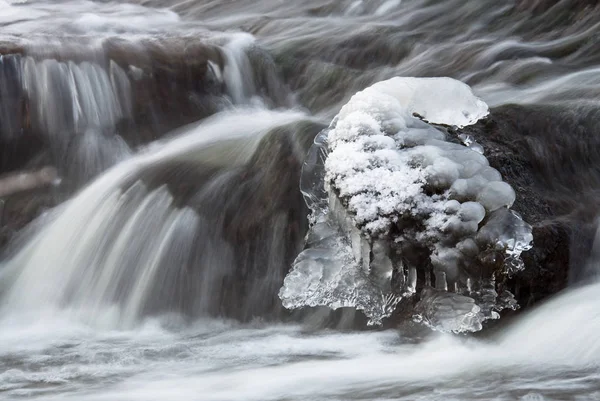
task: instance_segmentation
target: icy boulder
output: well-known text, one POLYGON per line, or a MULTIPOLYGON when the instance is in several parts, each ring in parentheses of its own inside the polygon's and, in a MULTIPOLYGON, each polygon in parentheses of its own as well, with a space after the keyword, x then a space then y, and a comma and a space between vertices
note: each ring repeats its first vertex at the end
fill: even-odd
POLYGON ((489 113, 487 105, 475 96, 467 85, 449 78, 401 78, 397 77, 374 85, 353 96, 326 130, 317 136, 303 167, 301 189, 312 212, 305 250, 298 256, 280 291, 280 296, 286 308, 298 308, 306 306, 353 307, 364 312, 372 324, 379 324, 402 303, 413 310, 414 318, 437 330, 459 332, 480 330, 483 320, 499 317, 498 310, 517 307, 512 295, 504 291, 499 295, 496 290, 496 279, 522 268, 520 254, 531 247, 531 227, 510 209, 516 195, 513 189, 503 181, 499 172, 490 166, 481 148, 460 138, 452 138, 432 124, 460 127, 474 123, 489 113))

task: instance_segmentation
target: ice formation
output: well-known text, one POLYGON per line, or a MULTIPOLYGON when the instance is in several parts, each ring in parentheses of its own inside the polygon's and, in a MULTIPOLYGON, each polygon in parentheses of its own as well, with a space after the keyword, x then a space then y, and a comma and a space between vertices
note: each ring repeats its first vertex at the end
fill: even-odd
POLYGON ((515 199, 515 192, 489 164, 480 145, 461 137, 454 142, 431 123, 460 127, 472 124, 489 113, 487 105, 473 94, 467 85, 449 78, 403 78, 397 77, 374 85, 358 93, 343 107, 330 126, 316 137, 303 168, 301 188, 311 212, 305 249, 297 258, 280 291, 280 297, 287 308, 324 305, 332 308, 353 307, 364 312, 372 324, 379 324, 402 304, 409 306, 415 319, 437 330, 459 332, 480 330, 483 320, 499 317, 498 310, 517 307, 510 292, 496 293, 496 278, 522 268, 521 252, 531 247, 531 227, 510 209, 515 199))

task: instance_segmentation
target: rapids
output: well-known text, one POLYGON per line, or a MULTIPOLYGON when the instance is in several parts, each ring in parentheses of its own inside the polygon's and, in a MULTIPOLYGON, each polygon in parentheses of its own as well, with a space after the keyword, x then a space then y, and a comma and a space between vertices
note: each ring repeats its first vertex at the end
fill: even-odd
MULTIPOLYGON (((281 1, 276 0, 0 0, 0 337, 0 400, 526 400, 600 400, 600 286, 597 282, 600 245, 597 196, 600 185, 600 163, 595 134, 600 84, 600 10, 592 1, 334 0, 281 1), (558 115, 573 137, 550 130, 544 142, 528 138, 539 164, 548 172, 560 219, 582 229, 557 247, 578 249, 570 257, 570 287, 516 316, 508 316, 479 336, 437 333, 408 320, 367 329, 365 315, 348 307, 333 312, 323 307, 286 311, 278 294, 293 263, 303 249, 309 211, 300 192, 300 170, 315 136, 324 129, 358 91, 395 76, 451 77, 467 84, 490 108, 524 107, 559 108, 561 112, 538 120, 547 125, 558 115)), ((520 184, 516 189, 516 208, 528 189, 520 184)), ((510 127, 536 126, 534 121, 509 121, 510 127)))

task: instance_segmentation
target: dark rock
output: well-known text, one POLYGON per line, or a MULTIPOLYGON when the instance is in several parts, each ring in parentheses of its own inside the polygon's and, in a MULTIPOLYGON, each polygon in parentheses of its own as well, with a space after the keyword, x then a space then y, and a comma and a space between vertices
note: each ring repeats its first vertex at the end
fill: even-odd
POLYGON ((6 196, 0 198, 0 253, 4 250, 5 246, 11 241, 15 240, 18 233, 26 227, 36 217, 58 204, 60 198, 56 193, 51 186, 43 186, 19 192, 6 196))
POLYGON ((300 172, 305 155, 317 133, 325 127, 317 123, 303 122, 277 128, 265 135, 248 161, 236 167, 204 164, 192 157, 158 163, 132 179, 125 187, 141 181, 151 190, 166 185, 178 208, 188 207, 194 210, 200 219, 192 253, 179 265, 162 266, 165 272, 164 281, 157 281, 153 298, 146 307, 145 314, 176 310, 192 317, 208 314, 247 321, 256 317, 278 319, 290 313, 281 307, 278 292, 292 262, 302 248, 307 226, 308 210, 299 189, 300 172), (211 263, 207 263, 207 254, 217 258, 211 263))
POLYGON ((523 106, 510 105, 492 109, 488 117, 474 125, 460 130, 471 135, 483 146, 490 165, 499 170, 505 181, 511 184, 517 193, 517 198, 513 207, 533 226, 534 247, 523 254, 525 269, 513 277, 505 279, 504 285, 515 294, 521 306, 525 308, 565 288, 569 281, 582 280, 585 275, 577 273, 585 266, 595 234, 595 219, 600 211, 600 138, 597 134, 600 124, 600 110, 592 107, 568 107, 544 105, 534 106, 523 106))

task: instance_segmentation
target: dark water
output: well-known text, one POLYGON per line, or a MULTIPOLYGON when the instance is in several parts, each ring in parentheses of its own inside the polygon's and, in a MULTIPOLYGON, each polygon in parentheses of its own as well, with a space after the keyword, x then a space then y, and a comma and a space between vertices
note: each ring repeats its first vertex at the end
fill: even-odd
MULTIPOLYGON (((588 243, 573 269, 588 286, 571 290, 484 340, 438 334, 419 337, 396 330, 350 332, 315 328, 326 312, 292 323, 274 295, 283 282, 282 268, 302 247, 304 207, 295 180, 308 143, 354 93, 374 83, 395 76, 449 76, 469 84, 490 107, 518 104, 541 108, 550 105, 582 122, 572 130, 592 135, 600 91, 600 8, 586 1, 422 1, 418 0, 284 1, 0 1, 0 48, 25 48, 31 60, 19 78, 36 97, 30 106, 31 126, 48 134, 40 141, 52 150, 33 165, 55 164, 67 190, 59 186, 59 201, 69 199, 27 228, 9 250, 0 274, 0 399, 159 400, 600 400, 598 286, 591 283, 597 271, 593 240, 588 243), (146 66, 148 54, 177 61, 197 43, 205 47, 197 53, 214 63, 211 70, 170 81, 170 92, 147 92, 153 108, 139 112, 127 94, 137 72, 103 65, 105 57, 132 55, 132 65, 146 66), (219 110, 220 114, 175 132, 146 148, 148 140, 219 110), (122 125, 118 136, 105 133, 114 126, 137 118, 137 125, 122 125), (202 88, 188 93, 180 89, 197 80, 202 88), (204 266, 199 278, 189 272, 194 265, 204 266)), ((596 210, 594 139, 550 137, 570 168, 567 172, 549 154, 544 159, 560 185, 573 181, 577 193, 585 193, 590 210, 596 210), (570 162, 573 149, 585 157, 570 162)), ((5 134, 22 109, 3 101, 1 126, 6 144, 14 140, 5 134)), ((362 320, 347 311, 337 327, 348 328, 347 321, 362 320)), ((5 156, 1 166, 19 166, 19 157, 5 156)), ((564 203, 565 214, 581 201, 574 196, 564 203)), ((4 85, 0 91, 5 100, 18 89, 4 85)), ((6 59, 2 59, 3 74, 16 74, 6 59)))

